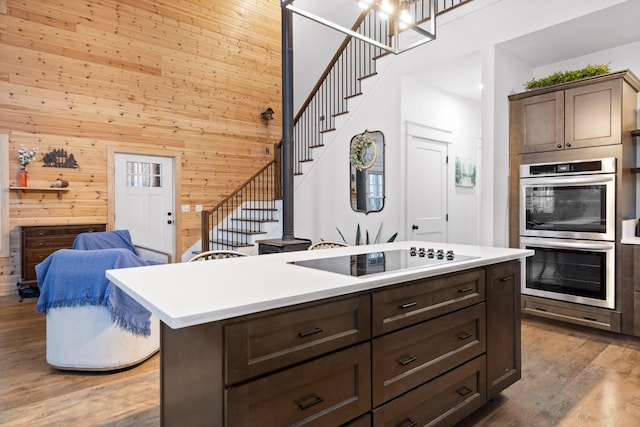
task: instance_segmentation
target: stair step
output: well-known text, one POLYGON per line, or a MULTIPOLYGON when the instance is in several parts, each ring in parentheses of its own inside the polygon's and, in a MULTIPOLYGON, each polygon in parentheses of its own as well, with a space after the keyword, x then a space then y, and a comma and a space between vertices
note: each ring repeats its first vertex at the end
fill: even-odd
POLYGON ((257 230, 251 230, 232 228, 220 228, 216 231, 222 233, 224 232, 240 234, 251 235, 262 234, 266 234, 266 232, 265 231, 257 230))
POLYGON ((318 133, 322 133, 320 134, 331 132, 336 130, 336 128, 327 128, 329 129, 322 130, 318 133))
POLYGON ((277 209, 275 208, 269 208, 251 207, 244 207, 241 209, 248 211, 260 211, 277 212, 277 209))
POLYGON ((362 92, 357 92, 359 93, 355 93, 350 95, 345 96, 344 99, 348 100, 348 99, 359 96, 363 94, 362 92))
POLYGON ((373 77, 377 75, 377 72, 375 72, 359 77, 358 80, 362 81, 362 80, 373 77))
POLYGON ((255 245, 252 243, 248 243, 234 242, 226 240, 209 240, 210 244, 214 244, 227 246, 236 248, 243 247, 251 247, 255 245))
POLYGON ((262 219, 246 218, 232 217, 231 220, 236 221, 256 222, 257 223, 276 222, 280 221, 277 219, 262 219))
POLYGON ((309 148, 320 148, 326 146, 322 143, 321 143, 314 145, 310 145, 309 148))

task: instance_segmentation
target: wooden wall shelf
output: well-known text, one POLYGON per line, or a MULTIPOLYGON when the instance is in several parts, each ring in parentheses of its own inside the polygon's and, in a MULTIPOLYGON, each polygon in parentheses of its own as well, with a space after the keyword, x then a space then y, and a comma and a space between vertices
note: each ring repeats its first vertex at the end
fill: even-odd
POLYGON ((43 193, 52 192, 57 192, 58 198, 62 200, 62 193, 69 191, 69 188, 62 188, 40 187, 24 187, 11 186, 9 189, 17 192, 18 198, 21 198, 23 193, 30 192, 39 192, 43 193))

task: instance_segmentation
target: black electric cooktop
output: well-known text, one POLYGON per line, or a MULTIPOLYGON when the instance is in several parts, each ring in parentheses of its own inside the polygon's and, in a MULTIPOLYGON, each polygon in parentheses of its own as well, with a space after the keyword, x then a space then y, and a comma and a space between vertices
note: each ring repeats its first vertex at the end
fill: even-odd
POLYGON ((352 276, 362 276, 415 268, 448 264, 473 259, 477 257, 454 254, 453 251, 448 251, 437 249, 412 248, 411 250, 403 249, 340 256, 309 260, 295 261, 290 263, 292 264, 352 276))

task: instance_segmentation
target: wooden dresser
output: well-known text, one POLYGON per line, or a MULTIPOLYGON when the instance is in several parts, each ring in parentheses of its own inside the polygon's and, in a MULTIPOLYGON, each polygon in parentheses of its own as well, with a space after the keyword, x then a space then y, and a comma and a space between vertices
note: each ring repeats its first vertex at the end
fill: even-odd
POLYGON ((489 399, 520 378, 520 262, 511 261, 451 274, 399 283, 381 289, 277 309, 227 320, 174 329, 162 324, 161 353, 161 418, 163 426, 271 426, 296 425, 332 426, 370 426, 453 425, 485 404, 489 399))
POLYGON ((25 296, 25 290, 30 289, 38 289, 37 276, 36 278, 35 266, 56 250, 66 248, 71 248, 75 238, 78 234, 88 232, 98 232, 106 230, 106 224, 83 224, 80 225, 25 226, 21 227, 21 280, 18 284, 18 291, 21 298, 25 296))

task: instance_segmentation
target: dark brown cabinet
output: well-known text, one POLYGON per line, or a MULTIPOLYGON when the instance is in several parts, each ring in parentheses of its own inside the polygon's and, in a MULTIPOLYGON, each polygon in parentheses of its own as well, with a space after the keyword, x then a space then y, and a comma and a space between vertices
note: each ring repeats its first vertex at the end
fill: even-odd
POLYGON ((175 329, 162 324, 161 347, 161 425, 222 426, 287 425, 338 426, 453 425, 486 403, 488 396, 493 396, 520 378, 520 262, 514 261, 466 271, 385 286, 375 290, 262 312, 222 321, 175 329))
POLYGON ((81 225, 64 225, 42 226, 25 226, 21 227, 21 279, 18 288, 21 298, 26 288, 38 288, 35 266, 58 249, 71 248, 76 236, 81 233, 106 231, 106 224, 85 224, 81 225))
MULTIPOLYGON (((615 241, 619 242, 622 236, 620 224, 627 219, 636 217, 636 177, 635 173, 636 161, 633 132, 637 127, 637 94, 640 89, 640 80, 630 70, 626 70, 515 94, 509 96, 510 113, 509 122, 509 247, 520 248, 521 220, 520 169, 522 164, 558 163, 592 159, 615 158, 616 167, 615 190, 615 241)), ((615 308, 611 309, 523 294, 521 301, 521 311, 528 314, 615 332, 630 333, 633 329, 633 295, 630 285, 621 278, 625 273, 622 269, 620 244, 616 242, 615 261, 615 308)))
POLYGON ((517 152, 521 154, 582 148, 622 143, 621 133, 623 128, 625 102, 624 95, 627 90, 627 80, 637 87, 638 82, 624 72, 608 74, 608 75, 531 91, 510 96, 510 135, 512 148, 517 146, 517 152))
POLYGON ((520 262, 511 262, 487 267, 487 304, 490 308, 487 312, 487 399, 491 398, 521 378, 521 334, 520 293, 518 287, 520 283, 520 262))

